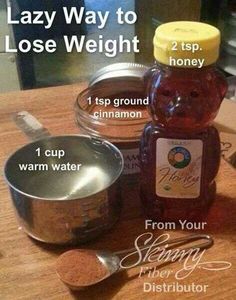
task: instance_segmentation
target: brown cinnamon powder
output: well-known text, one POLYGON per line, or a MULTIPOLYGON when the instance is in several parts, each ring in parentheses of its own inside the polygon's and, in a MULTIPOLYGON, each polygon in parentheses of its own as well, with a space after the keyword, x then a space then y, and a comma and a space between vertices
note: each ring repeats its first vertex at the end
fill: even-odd
POLYGON ((89 250, 71 250, 64 253, 58 258, 56 267, 56 271, 62 281, 72 286, 85 286, 97 283, 108 275, 108 271, 104 265, 100 261, 97 257, 95 251, 89 250))

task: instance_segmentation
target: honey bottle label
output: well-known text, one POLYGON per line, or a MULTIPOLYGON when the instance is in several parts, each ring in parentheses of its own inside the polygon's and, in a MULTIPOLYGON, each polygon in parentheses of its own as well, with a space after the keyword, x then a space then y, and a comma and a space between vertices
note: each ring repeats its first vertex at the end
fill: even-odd
POLYGON ((157 196, 169 198, 198 198, 200 195, 201 181, 202 165, 203 143, 201 140, 186 140, 174 139, 158 138, 156 145, 156 192, 157 196))

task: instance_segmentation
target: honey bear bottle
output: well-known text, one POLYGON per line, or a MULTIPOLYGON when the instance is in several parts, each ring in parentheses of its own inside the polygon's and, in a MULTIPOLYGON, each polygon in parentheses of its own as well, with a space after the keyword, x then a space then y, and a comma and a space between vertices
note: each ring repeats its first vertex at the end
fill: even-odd
POLYGON ((141 198, 145 212, 151 219, 176 221, 180 220, 198 220, 204 218, 215 198, 216 188, 215 178, 219 169, 220 159, 220 143, 218 131, 212 124, 227 90, 227 85, 224 77, 216 68, 215 63, 219 57, 220 35, 219 30, 211 25, 195 22, 180 21, 163 24, 157 28, 154 39, 154 54, 156 62, 146 77, 147 83, 147 91, 149 98, 149 111, 153 120, 145 127, 141 142, 141 170, 142 174, 141 189, 141 198))

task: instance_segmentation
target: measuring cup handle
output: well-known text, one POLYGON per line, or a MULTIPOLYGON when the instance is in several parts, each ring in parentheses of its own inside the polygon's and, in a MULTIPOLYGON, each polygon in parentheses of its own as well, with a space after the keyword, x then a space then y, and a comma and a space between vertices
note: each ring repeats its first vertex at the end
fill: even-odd
POLYGON ((45 128, 43 126, 36 118, 26 111, 22 111, 13 115, 13 120, 17 126, 30 140, 34 141, 39 140, 43 138, 49 137, 50 135, 49 131, 45 128))

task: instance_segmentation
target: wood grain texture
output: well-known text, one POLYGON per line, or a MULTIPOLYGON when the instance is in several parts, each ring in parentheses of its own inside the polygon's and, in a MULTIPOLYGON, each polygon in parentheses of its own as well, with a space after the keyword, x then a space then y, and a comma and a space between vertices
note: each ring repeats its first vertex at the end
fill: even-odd
MULTIPOLYGON (((46 245, 34 241, 26 236, 18 227, 14 214, 7 187, 2 177, 0 182, 0 300, 43 299, 55 300, 74 299, 103 299, 127 300, 136 299, 140 300, 151 299, 201 299, 232 300, 236 298, 235 268, 236 246, 236 185, 236 171, 223 161, 218 178, 218 195, 207 220, 208 224, 205 231, 214 237, 215 245, 204 254, 204 261, 222 260, 232 262, 231 269, 215 272, 201 269, 197 269, 186 279, 180 284, 205 284, 210 285, 206 293, 197 294, 191 293, 143 293, 143 282, 150 282, 171 284, 175 280, 172 274, 168 279, 142 277, 138 277, 140 269, 136 268, 116 275, 102 284, 95 286, 86 291, 70 292, 57 277, 55 273, 55 261, 59 254, 69 248, 46 245)), ((27 142, 26 137, 16 128, 11 119, 13 113, 26 110, 34 115, 54 134, 78 133, 74 119, 73 106, 77 93, 85 85, 73 85, 60 87, 2 94, 0 96, 0 156, 1 168, 10 153, 27 142)), ((137 188, 128 186, 124 181, 123 190, 124 207, 120 222, 111 231, 95 241, 83 247, 98 249, 121 250, 133 246, 134 239, 140 234, 144 232, 144 218, 142 214, 138 197, 137 188)), ((162 268, 175 272, 181 267, 180 262, 162 268)), ((189 231, 169 231, 171 237, 189 234, 189 231)), ((156 237, 161 231, 153 231, 156 237)))

